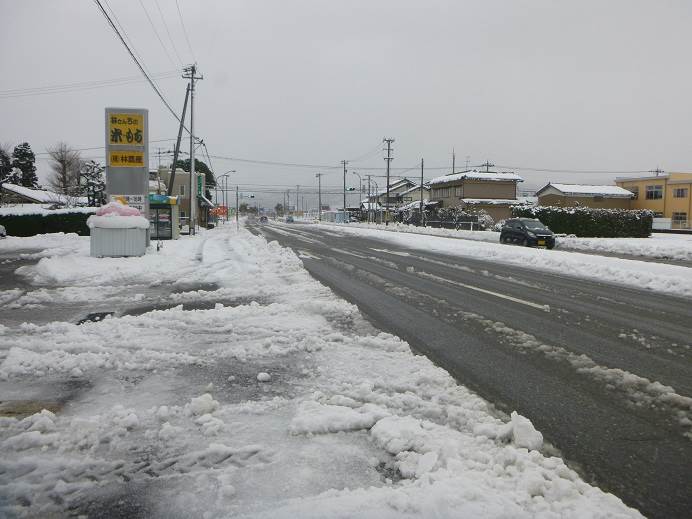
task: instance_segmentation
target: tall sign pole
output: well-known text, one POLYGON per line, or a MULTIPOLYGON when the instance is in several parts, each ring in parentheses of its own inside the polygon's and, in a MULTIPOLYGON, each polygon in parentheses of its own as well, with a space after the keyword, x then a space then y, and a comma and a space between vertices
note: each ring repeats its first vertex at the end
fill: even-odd
POLYGON ((148 147, 148 110, 133 108, 105 108, 106 173, 106 191, 110 202, 116 200, 122 203, 139 209, 145 218, 149 218, 148 177, 149 152, 148 147))

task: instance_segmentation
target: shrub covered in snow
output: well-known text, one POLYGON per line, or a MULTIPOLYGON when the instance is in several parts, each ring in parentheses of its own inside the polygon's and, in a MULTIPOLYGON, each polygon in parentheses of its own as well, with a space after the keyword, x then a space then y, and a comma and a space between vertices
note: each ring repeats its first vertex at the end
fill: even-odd
POLYGON ((515 206, 512 210, 515 217, 537 218, 554 232, 562 234, 572 234, 579 237, 649 237, 652 231, 653 212, 646 210, 607 209, 583 207, 523 206, 515 206))
POLYGON ((78 208, 73 212, 62 210, 53 212, 48 210, 43 210, 39 212, 30 214, 4 214, 0 215, 0 224, 6 228, 8 235, 22 237, 33 236, 38 234, 57 233, 74 233, 85 236, 90 234, 89 228, 86 224, 88 217, 92 214, 95 209, 90 208, 85 211, 84 208, 78 208))

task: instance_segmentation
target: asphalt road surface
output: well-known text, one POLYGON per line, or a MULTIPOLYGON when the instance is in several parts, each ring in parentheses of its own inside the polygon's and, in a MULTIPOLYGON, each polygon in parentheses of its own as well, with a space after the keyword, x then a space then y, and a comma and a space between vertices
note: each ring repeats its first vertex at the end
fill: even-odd
POLYGON ((665 518, 689 517, 692 507, 692 414, 688 397, 692 395, 692 304, 690 300, 506 265, 500 263, 409 249, 386 242, 342 233, 330 226, 272 223, 268 225, 249 225, 250 230, 294 249, 314 277, 357 306, 375 325, 408 341, 412 348, 452 374, 457 380, 506 412, 514 410, 531 419, 553 448, 587 480, 616 495, 647 516, 665 518))

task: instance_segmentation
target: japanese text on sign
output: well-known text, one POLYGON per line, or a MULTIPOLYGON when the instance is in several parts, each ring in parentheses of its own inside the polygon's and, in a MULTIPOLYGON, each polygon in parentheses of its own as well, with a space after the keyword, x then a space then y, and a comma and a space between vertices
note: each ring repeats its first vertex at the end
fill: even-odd
POLYGON ((136 208, 141 212, 145 212, 145 207, 146 197, 143 195, 110 195, 110 202, 116 201, 124 205, 136 208))
POLYGON ((139 167, 144 167, 144 151, 124 151, 120 152, 116 151, 110 151, 108 165, 112 167, 130 167, 134 168, 139 167))
POLYGON ((144 145, 143 140, 144 131, 143 116, 142 114, 109 113, 108 116, 108 132, 110 145, 144 145))

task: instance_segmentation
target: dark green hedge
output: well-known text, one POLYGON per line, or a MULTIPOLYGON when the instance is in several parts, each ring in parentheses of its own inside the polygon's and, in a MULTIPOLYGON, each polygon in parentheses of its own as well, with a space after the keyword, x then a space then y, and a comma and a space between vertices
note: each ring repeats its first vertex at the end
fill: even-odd
POLYGON ((582 207, 559 207, 545 206, 523 207, 516 206, 512 211, 515 217, 537 218, 555 233, 573 234, 579 237, 649 237, 652 231, 653 212, 646 210, 605 209, 582 207))
POLYGON ((0 225, 3 225, 6 229, 8 236, 33 236, 39 234, 64 232, 65 233, 75 233, 86 236, 90 234, 86 221, 90 215, 89 213, 74 212, 66 213, 63 212, 59 213, 46 215, 40 214, 6 215, 0 215, 0 225))

